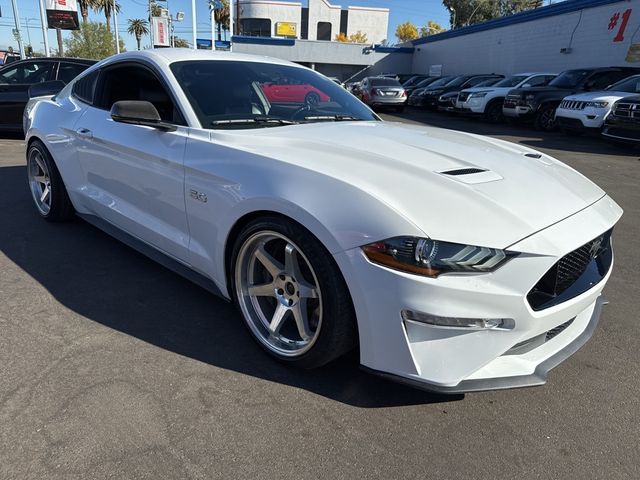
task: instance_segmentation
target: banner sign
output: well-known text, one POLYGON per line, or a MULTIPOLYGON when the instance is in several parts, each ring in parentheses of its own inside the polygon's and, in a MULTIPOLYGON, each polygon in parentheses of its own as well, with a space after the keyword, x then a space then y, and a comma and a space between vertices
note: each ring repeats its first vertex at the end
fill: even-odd
POLYGON ((79 29, 79 23, 77 5, 77 0, 46 0, 46 11, 48 28, 54 29, 73 30, 79 29))
POLYGON ((156 47, 170 47, 171 45, 170 40, 169 25, 167 17, 152 17, 152 22, 154 45, 156 47))
POLYGON ((293 37, 297 37, 297 24, 290 22, 276 22, 276 36, 293 37))

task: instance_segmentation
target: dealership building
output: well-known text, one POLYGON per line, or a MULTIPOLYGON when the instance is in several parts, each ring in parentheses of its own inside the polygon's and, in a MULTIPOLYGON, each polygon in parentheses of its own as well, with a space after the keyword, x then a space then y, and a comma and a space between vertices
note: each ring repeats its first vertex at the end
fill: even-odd
MULTIPOLYGON (((283 58, 315 68, 324 74, 337 76, 344 80, 352 77, 357 80, 365 76, 391 72, 448 75, 468 73, 495 73, 507 75, 527 71, 561 71, 572 68, 607 66, 640 66, 640 0, 567 0, 518 14, 433 35, 396 47, 391 47, 375 44, 378 37, 385 37, 387 12, 379 13, 385 20, 384 33, 375 34, 365 30, 353 7, 344 10, 339 7, 334 8, 325 0, 309 0, 307 14, 300 5, 291 8, 287 2, 279 2, 294 10, 290 17, 279 17, 273 12, 271 27, 274 32, 279 18, 300 19, 298 36, 290 38, 279 38, 273 33, 265 37, 234 36, 234 51, 260 54, 283 58), (373 44, 348 44, 316 40, 324 22, 330 22, 332 35, 341 28, 344 16, 348 18, 346 34, 357 30, 366 31, 373 44)), ((246 4, 272 4, 276 1, 246 0, 246 4)), ((254 17, 270 15, 268 11, 249 10, 254 17)))
POLYGON ((338 34, 342 33, 348 36, 360 32, 366 35, 369 42, 374 43, 382 43, 387 37, 387 33, 390 9, 333 5, 326 0, 309 0, 304 3, 273 0, 241 0, 237 3, 240 35, 259 37, 281 37, 305 40, 333 41, 338 34))

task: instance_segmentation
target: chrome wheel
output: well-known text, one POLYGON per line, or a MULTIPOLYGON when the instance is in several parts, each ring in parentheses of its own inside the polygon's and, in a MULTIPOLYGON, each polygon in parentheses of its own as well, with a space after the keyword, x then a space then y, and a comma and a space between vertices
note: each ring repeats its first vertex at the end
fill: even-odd
POLYGON ((308 259, 296 244, 282 234, 272 231, 260 231, 249 237, 242 246, 237 256, 235 268, 235 288, 240 308, 251 330, 259 341, 275 354, 287 357, 297 357, 309 351, 318 338, 322 325, 322 297, 317 277, 308 259))
POLYGON ((28 171, 28 178, 33 199, 40 213, 44 216, 48 215, 51 209, 52 190, 50 173, 45 160, 38 149, 34 148, 30 152, 27 165, 28 171))

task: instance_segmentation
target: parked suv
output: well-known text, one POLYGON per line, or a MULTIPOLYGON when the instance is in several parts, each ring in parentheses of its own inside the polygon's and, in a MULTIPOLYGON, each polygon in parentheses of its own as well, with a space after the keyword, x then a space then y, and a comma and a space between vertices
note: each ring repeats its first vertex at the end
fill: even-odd
POLYGON ((558 75, 554 73, 543 73, 539 72, 533 73, 530 72, 517 74, 501 80, 489 87, 485 87, 481 86, 463 90, 459 93, 456 103, 456 110, 461 113, 467 114, 484 115, 487 120, 493 122, 498 122, 503 119, 503 115, 502 111, 504 99, 508 92, 515 88, 526 88, 546 85, 558 75))
POLYGON ((97 61, 91 60, 68 58, 51 58, 30 59, 13 62, 0 68, 0 131, 23 131, 23 111, 29 99, 29 89, 32 85, 49 81, 58 80, 67 83, 97 61))
POLYGON ((381 107, 391 107, 400 112, 404 110, 405 104, 407 99, 405 91, 401 84, 396 79, 385 77, 367 77, 362 82, 358 94, 361 100, 372 108, 381 107))
POLYGON ((457 77, 453 76, 446 76, 438 78, 432 82, 429 82, 425 85, 415 89, 410 95, 409 93, 408 105, 419 107, 425 106, 425 102, 430 99, 432 90, 437 90, 442 91, 445 85, 457 77))
POLYGON ((611 139, 625 142, 640 143, 640 96, 630 96, 617 101, 613 105, 610 113, 605 119, 602 135, 611 139))
POLYGON ((510 91, 505 98, 503 106, 503 114, 509 118, 532 121, 537 129, 548 131, 555 128, 555 111, 564 97, 580 92, 599 91, 631 75, 640 73, 640 69, 625 67, 606 67, 600 68, 566 70, 544 87, 519 88, 510 91))
POLYGON ((634 75, 608 87, 603 91, 584 93, 565 97, 556 110, 556 124, 564 131, 568 133, 578 133, 587 132, 600 133, 605 120, 615 102, 632 94, 640 94, 640 75, 634 75))
MULTIPOLYGON (((457 98, 460 92, 459 87, 441 95, 438 99, 438 110, 443 111, 451 112, 455 110, 457 98)), ((487 76, 476 79, 472 79, 465 84, 472 85, 475 87, 488 87, 492 86, 499 81, 504 78, 502 75, 496 75, 492 76, 487 76)))

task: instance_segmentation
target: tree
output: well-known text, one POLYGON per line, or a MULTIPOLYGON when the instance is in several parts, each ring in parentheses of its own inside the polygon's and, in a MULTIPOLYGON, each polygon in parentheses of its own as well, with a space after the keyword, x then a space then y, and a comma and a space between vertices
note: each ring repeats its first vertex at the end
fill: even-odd
POLYGON ((153 17, 160 17, 162 12, 162 7, 153 1, 150 5, 150 16, 153 17))
MULTIPOLYGON (((103 13, 105 17, 106 21, 106 27, 109 32, 111 31, 110 26, 110 20, 113 12, 114 4, 114 0, 91 0, 91 5, 94 11, 103 13)), ((120 13, 120 5, 117 3, 115 3, 115 9, 117 13, 120 13)))
POLYGON ((360 31, 358 31, 355 33, 350 35, 349 38, 349 42, 354 43, 369 43, 368 39, 366 34, 360 31))
MULTIPOLYGON (((75 30, 71 31, 70 36, 65 39, 66 55, 72 57, 79 57, 100 60, 105 58, 114 54, 114 39, 111 33, 103 23, 90 22, 81 25, 79 30, 75 30)), ((124 43, 120 38, 120 50, 125 52, 124 43)))
POLYGON ((335 36, 335 41, 345 43, 369 43, 366 34, 358 30, 357 32, 348 36, 342 32, 335 36))
POLYGON ((397 26, 396 31, 396 36, 401 43, 403 43, 417 39, 419 36, 417 27, 409 21, 404 23, 397 26))
POLYGON ((425 37, 431 35, 440 33, 446 30, 437 22, 430 20, 425 25, 420 28, 420 37, 425 37))
POLYGON ((217 9, 214 12, 214 17, 218 34, 218 40, 222 40, 222 33, 223 29, 228 31, 230 24, 230 19, 229 0, 222 0, 223 8, 217 9))
POLYGON ((141 39, 143 35, 147 35, 149 32, 148 25, 149 25, 147 21, 143 19, 128 19, 128 28, 127 32, 135 36, 137 44, 137 49, 140 50, 141 43, 141 39))
POLYGON ((83 22, 85 25, 88 21, 89 9, 93 7, 93 0, 78 0, 78 3, 83 22))
POLYGON ((482 22, 532 9, 537 8, 543 5, 543 0, 443 0, 443 4, 448 10, 450 14, 450 20, 452 28, 456 28, 482 22))
POLYGON ((185 40, 181 38, 175 37, 173 37, 173 40, 175 48, 190 48, 190 47, 189 43, 185 40))

